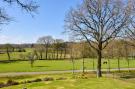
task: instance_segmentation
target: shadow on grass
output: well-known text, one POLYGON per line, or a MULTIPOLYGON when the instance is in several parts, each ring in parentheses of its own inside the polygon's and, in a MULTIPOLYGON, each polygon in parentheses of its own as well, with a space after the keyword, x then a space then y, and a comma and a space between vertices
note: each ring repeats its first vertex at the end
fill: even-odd
POLYGON ((40 67, 38 68, 45 67, 51 67, 49 66, 34 66, 36 67, 40 67))
POLYGON ((26 60, 2 60, 1 59, 0 64, 4 64, 13 63, 18 63, 22 61, 28 61, 26 60))
POLYGON ((132 73, 125 73, 120 76, 120 78, 129 79, 135 78, 135 73, 131 72, 132 73))

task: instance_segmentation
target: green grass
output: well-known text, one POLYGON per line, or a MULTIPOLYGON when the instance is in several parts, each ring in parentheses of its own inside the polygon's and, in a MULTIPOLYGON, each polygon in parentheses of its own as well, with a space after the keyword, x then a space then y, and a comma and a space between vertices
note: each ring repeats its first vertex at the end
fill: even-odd
MULTIPOLYGON (((128 79, 121 79, 105 78, 105 77, 98 79, 94 76, 87 79, 73 79, 71 78, 71 74, 60 74, 62 75, 57 74, 53 74, 51 75, 40 75, 24 76, 6 77, 0 77, 0 82, 5 82, 10 79, 21 82, 21 81, 30 80, 38 78, 51 77, 56 78, 54 79, 61 77, 65 77, 68 79, 66 80, 57 80, 45 82, 41 82, 35 83, 27 84, 28 89, 134 89, 135 85, 134 82, 135 78, 134 74, 132 78, 128 79)), ((45 71, 62 70, 72 70, 72 64, 71 60, 67 59, 69 60, 36 60, 32 69, 29 62, 30 61, 15 61, 7 63, 0 63, 0 72, 41 72, 45 71)), ((29 52, 31 52, 31 49, 27 49, 26 48, 27 52, 17 52, 11 53, 11 57, 13 60, 17 60, 20 59, 20 54, 24 54, 25 55, 29 52)), ((93 59, 85 59, 85 65, 86 69, 93 69, 93 59)), ((75 60, 75 69, 77 70, 81 70, 82 68, 82 59, 78 60, 75 60)), ((120 67, 123 68, 127 68, 128 66, 127 62, 125 59, 121 59, 120 62, 120 67)), ((111 59, 110 62, 111 65, 109 66, 112 68, 117 68, 117 59, 111 59)), ((23 89, 21 88, 25 85, 17 85, 19 86, 14 86, 2 88, 0 89, 23 89)), ((7 54, 0 54, 0 60, 7 60, 7 54)), ((130 68, 135 68, 135 60, 130 60, 130 68)), ((103 64, 104 61, 108 61, 104 59, 102 61, 102 68, 108 68, 108 64, 103 64)), ((96 59, 94 59, 95 67, 96 70, 96 59)), ((129 75, 128 74, 125 78, 129 77, 129 75)))
MULTIPOLYGON (((16 60, 21 59, 21 55, 26 55, 30 52, 32 52, 32 50, 33 49, 29 48, 24 49, 27 51, 25 52, 11 52, 10 54, 11 60, 16 60)), ((0 54, 0 60, 8 60, 8 57, 6 53, 2 54, 0 54)))
MULTIPOLYGON (((0 72, 34 72, 38 71, 36 72, 47 71, 62 70, 72 70, 72 64, 71 60, 36 60, 34 64, 34 66, 35 67, 31 68, 29 61, 18 61, 6 63, 0 63, 0 72)), ((93 63, 92 61, 94 60, 91 59, 85 59, 85 65, 86 69, 93 69, 92 63, 93 63)), ((81 70, 82 68, 82 60, 76 60, 75 63, 75 69, 77 70, 81 70)), ((121 68, 125 68, 129 67, 127 65, 127 61, 125 60, 120 60, 120 66, 121 68)), ((111 68, 117 68, 117 60, 113 60, 115 59, 111 60, 111 68)), ((130 60, 130 65, 131 69, 133 67, 135 67, 135 60, 130 60)), ((102 62, 102 68, 108 68, 108 65, 107 64, 103 64, 102 62)), ((96 60, 95 58, 95 62, 96 64, 96 60)), ((96 69, 96 65, 95 63, 95 67, 96 69)))
MULTIPOLYGON (((130 82, 127 80, 128 81, 117 79, 109 78, 105 78, 105 77, 97 79, 96 77, 90 77, 87 79, 81 79, 79 78, 75 79, 71 78, 71 74, 62 74, 60 75, 57 74, 53 75, 48 75, 32 76, 28 76, 24 77, 20 76, 22 78, 16 77, 11 78, 14 79, 16 81, 20 81, 29 80, 35 78, 44 78, 50 76, 48 77, 53 77, 54 79, 54 81, 47 81, 34 83, 30 83, 25 85, 28 89, 134 89, 135 85, 134 83, 130 82), (65 80, 56 80, 57 78, 61 78, 59 77, 68 78, 65 80)), ((16 85, 18 86, 14 86, 2 88, 0 89, 22 89, 24 85, 16 85)), ((91 76, 90 74, 89 76, 91 76)))
MULTIPOLYGON (((34 66, 35 67, 31 68, 29 61, 16 61, 7 63, 1 62, 0 63, 0 72, 37 72, 46 71, 61 70, 72 70, 72 63, 70 59, 66 59, 68 60, 36 60, 34 64, 34 66)), ((26 52, 14 52, 9 55, 11 55, 11 59, 14 60, 21 60, 21 59, 20 55, 23 54, 23 55, 27 55, 27 53, 32 51, 32 49, 27 47, 26 52)), ((86 69, 93 69, 93 59, 85 59, 85 65, 86 69)), ((75 69, 77 70, 81 70, 82 68, 82 61, 81 59, 79 60, 75 60, 75 69)), ((128 64, 126 60, 125 59, 121 59, 120 62, 120 67, 123 68, 127 68, 128 66, 128 64)), ((118 62, 117 64, 117 59, 111 59, 110 62, 111 65, 109 66, 112 68, 117 68, 118 64, 117 66, 118 62)), ((0 60, 8 60, 7 54, 0 54, 0 60)), ((135 60, 130 60, 130 66, 131 68, 135 68, 135 60)), ((108 68, 108 64, 104 64, 102 63, 102 69, 103 68, 108 68)), ((95 59, 94 58, 94 60, 95 66, 94 66, 96 70, 96 64, 97 60, 95 59)), ((103 63, 103 61, 108 61, 106 60, 102 60, 103 63)))

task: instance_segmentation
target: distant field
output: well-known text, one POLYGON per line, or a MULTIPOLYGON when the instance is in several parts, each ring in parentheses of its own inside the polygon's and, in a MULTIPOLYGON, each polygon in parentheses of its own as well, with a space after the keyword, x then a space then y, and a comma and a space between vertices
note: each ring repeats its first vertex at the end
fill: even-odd
POLYGON ((0 78, 1 79, 0 81, 6 81, 8 79, 12 79, 16 81, 20 81, 21 83, 21 81, 32 80, 38 78, 43 79, 41 78, 50 77, 54 79, 53 81, 47 81, 32 83, 25 84, 14 86, 2 88, 0 89, 23 89, 24 86, 28 88, 29 89, 134 89, 135 85, 133 81, 132 83, 130 78, 130 80, 128 79, 124 80, 122 79, 104 78, 105 77, 97 79, 96 77, 91 77, 94 75, 87 75, 89 76, 88 79, 79 79, 81 78, 73 79, 71 76, 71 74, 55 74, 53 75, 46 75, 30 76, 24 76, 8 78, 0 78), (64 80, 55 80, 59 78, 67 78, 64 80))
MULTIPOLYGON (((71 60, 36 60, 34 64, 34 66, 35 67, 31 68, 29 61, 18 61, 6 63, 0 63, 0 72, 37 72, 46 71, 61 70, 72 70, 72 64, 71 60)), ((91 59, 85 59, 85 68, 88 69, 93 69, 93 60, 91 59)), ((77 70, 81 70, 82 68, 82 60, 80 59, 81 60, 76 60, 75 63, 75 69, 77 70)), ((120 66, 121 68, 125 68, 129 67, 127 65, 127 61, 125 60, 120 60, 120 66)), ((111 63, 110 67, 113 68, 117 68, 118 64, 116 59, 115 61, 114 59, 110 61, 111 63)), ((135 67, 135 60, 130 60, 130 66, 131 68, 135 67)), ((108 68, 108 64, 103 64, 102 62, 102 68, 108 68)), ((95 70, 96 68, 96 59, 94 59, 95 61, 95 70)), ((105 61, 107 60, 102 60, 105 61)))

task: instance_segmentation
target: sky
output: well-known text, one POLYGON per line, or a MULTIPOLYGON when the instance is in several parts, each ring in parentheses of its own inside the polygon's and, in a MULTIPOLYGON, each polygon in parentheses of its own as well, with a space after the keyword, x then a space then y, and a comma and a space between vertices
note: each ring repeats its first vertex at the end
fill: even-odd
POLYGON ((24 43, 35 43, 39 37, 51 35, 54 38, 67 40, 69 35, 61 33, 64 32, 64 21, 66 13, 68 13, 68 12, 70 8, 76 6, 79 2, 80 4, 80 0, 37 0, 39 6, 37 14, 33 15, 35 16, 33 18, 32 16, 21 9, 19 9, 15 6, 9 6, 5 7, 7 8, 6 10, 10 17, 11 16, 13 19, 14 20, 9 23, 0 27, 1 31, 0 32, 0 44, 11 43, 19 44, 24 43))

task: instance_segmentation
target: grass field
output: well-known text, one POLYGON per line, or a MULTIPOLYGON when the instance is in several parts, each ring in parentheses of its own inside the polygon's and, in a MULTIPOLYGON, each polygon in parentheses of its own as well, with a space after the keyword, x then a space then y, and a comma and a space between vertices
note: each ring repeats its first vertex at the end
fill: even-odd
MULTIPOLYGON (((52 81, 45 81, 41 82, 29 83, 25 85, 24 84, 15 86, 8 87, 2 88, 0 89, 21 89, 25 86, 29 89, 134 89, 135 85, 130 79, 129 82, 127 78, 127 80, 120 79, 106 78, 105 77, 97 79, 97 78, 93 76, 95 75, 87 75, 88 77, 88 79, 84 79, 80 78, 73 79, 71 76, 71 74, 62 74, 60 75, 57 74, 53 75, 44 75, 28 76, 24 76, 8 78, 1 78, 0 82, 1 81, 4 81, 8 79, 15 79, 13 80, 17 81, 31 80, 35 78, 40 78, 51 77, 55 79, 52 81), (61 78, 62 77, 67 79, 63 80, 57 80, 57 78, 61 78)), ((78 76, 80 75, 75 75, 78 76)))
MULTIPOLYGON (((62 70, 72 70, 72 64, 71 60, 39 60, 35 61, 33 69, 30 65, 29 61, 17 61, 6 63, 0 63, 0 72, 29 72, 44 71, 62 70)), ((93 69, 93 60, 91 59, 85 59, 85 65, 86 69, 93 69)), ((82 60, 76 60, 75 63, 75 69, 77 70, 81 70, 82 68, 82 60)), ((121 68, 125 68, 129 67, 127 65, 127 61, 125 60, 120 60, 120 66, 121 68)), ((117 60, 113 60, 115 59, 111 60, 111 68, 117 68, 117 60)), ((130 66, 131 68, 135 67, 135 60, 130 60, 130 66)), ((107 64, 103 64, 102 62, 102 68, 108 68, 108 65, 107 64)), ((95 60, 95 69, 96 67, 96 58, 95 60)), ((103 61, 105 61, 104 59, 103 61)))
MULTIPOLYGON (((72 74, 52 74, 48 75, 34 75, 7 77, 0 77, 0 82, 7 82, 7 80, 11 79, 15 81, 22 82, 27 80, 31 80, 39 78, 51 77, 55 79, 52 81, 46 81, 31 83, 25 84, 27 85, 22 84, 20 85, 2 88, 0 89, 22 89, 24 85, 25 86, 29 89, 134 89, 135 85, 134 82, 135 78, 135 74, 132 78, 128 79, 114 78, 106 78, 105 76, 102 78, 97 79, 95 74, 90 74, 88 75, 88 79, 77 78, 75 79, 72 78, 72 74), (61 78, 62 77, 67 79, 65 80, 57 80, 57 78, 61 78)), ((20 60, 20 61, 2 62, 0 62, 0 71, 1 73, 6 72, 41 72, 48 71, 65 70, 72 70, 72 63, 70 59, 64 60, 36 60, 33 67, 32 68, 29 62, 30 61, 21 61, 20 59, 20 55, 23 54, 25 55, 32 50, 28 49, 27 50, 29 51, 25 52, 20 52, 22 53, 17 52, 11 53, 11 59, 14 60, 20 60)), ((89 59, 85 59, 85 69, 93 69, 93 60, 94 60, 94 67, 96 70, 96 59, 89 59)), ((82 68, 82 59, 77 59, 79 60, 75 60, 75 70, 81 70, 82 68)), ((117 68, 118 64, 118 60, 116 59, 110 59, 110 67, 113 68, 117 68)), ((127 68, 128 66, 127 60, 124 59, 120 59, 120 67, 123 68, 127 68)), ((0 54, 0 60, 7 60, 7 54, 0 54)), ((130 58, 130 68, 135 68, 135 60, 131 60, 130 58)), ((103 64, 104 61, 108 61, 105 59, 103 59, 102 62, 102 68, 108 68, 108 64, 103 64)), ((77 74, 76 76, 81 76, 77 74)))
MULTIPOLYGON (((64 60, 36 60, 34 64, 34 66, 32 69, 29 61, 21 61, 20 56, 21 54, 25 55, 33 50, 29 48, 29 50, 27 47, 26 52, 14 52, 9 55, 11 55, 11 59, 14 60, 20 60, 20 61, 4 62, 0 62, 0 72, 41 72, 46 71, 63 70, 72 70, 72 63, 70 59, 64 60)), ((85 59, 85 69, 93 69, 93 59, 87 59, 89 58, 85 59)), ((82 59, 78 60, 75 60, 75 69, 77 70, 81 70, 82 68, 82 59)), ((113 68, 117 68, 118 64, 117 61, 119 60, 115 59, 110 59, 110 67, 113 68)), ((127 60, 123 59, 121 59, 120 62, 120 67, 123 68, 127 68, 128 66, 127 60)), ((6 60, 8 59, 7 54, 0 54, 0 60, 6 60)), ((130 66, 128 67, 132 68, 135 68, 135 60, 130 60, 130 66)), ((103 64, 104 61, 108 61, 104 59, 102 61, 102 68, 108 68, 108 64, 103 64)), ((94 67, 96 70, 96 61, 98 60, 94 59, 94 67)))

